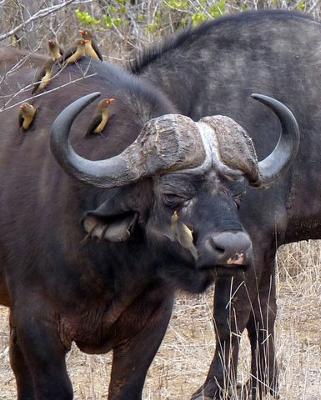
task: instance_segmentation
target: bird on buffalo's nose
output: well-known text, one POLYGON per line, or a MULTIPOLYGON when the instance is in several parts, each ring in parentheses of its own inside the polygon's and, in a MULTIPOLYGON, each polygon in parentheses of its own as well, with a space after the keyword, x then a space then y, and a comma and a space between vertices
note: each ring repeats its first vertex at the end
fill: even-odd
POLYGON ((97 106, 97 111, 87 130, 86 136, 92 135, 96 133, 97 134, 101 134, 105 128, 108 122, 110 115, 108 107, 109 107, 111 103, 115 101, 114 97, 108 99, 104 99, 99 102, 97 106))

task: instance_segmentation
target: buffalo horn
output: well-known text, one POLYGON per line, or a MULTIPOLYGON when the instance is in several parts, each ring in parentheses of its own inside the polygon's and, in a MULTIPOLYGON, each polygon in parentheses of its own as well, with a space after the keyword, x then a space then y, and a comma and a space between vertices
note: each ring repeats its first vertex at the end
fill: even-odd
POLYGON ((138 180, 142 177, 150 176, 158 172, 188 168, 192 168, 202 164, 206 156, 200 133, 195 123, 188 117, 174 114, 170 114, 149 120, 144 126, 136 140, 121 153, 108 159, 94 161, 88 160, 78 155, 73 149, 69 140, 70 129, 78 114, 98 97, 101 93, 92 93, 77 100, 65 108, 58 116, 52 125, 51 134, 51 149, 54 155, 65 171, 79 180, 99 187, 106 188, 118 187, 138 180))
POLYGON ((276 146, 270 155, 258 163, 259 175, 259 179, 251 184, 254 186, 261 187, 267 187, 275 181, 289 167, 296 156, 299 148, 300 138, 299 128, 296 120, 291 111, 282 103, 277 100, 267 96, 259 94, 253 94, 250 96, 269 107, 276 114, 280 121, 282 129, 282 133, 276 146))

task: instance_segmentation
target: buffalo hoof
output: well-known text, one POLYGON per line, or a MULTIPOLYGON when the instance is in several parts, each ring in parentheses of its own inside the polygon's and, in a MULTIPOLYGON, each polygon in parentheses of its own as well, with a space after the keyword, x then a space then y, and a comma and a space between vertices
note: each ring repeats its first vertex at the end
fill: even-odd
POLYGON ((232 387, 224 391, 218 387, 215 383, 209 383, 209 382, 201 387, 192 395, 191 400, 256 400, 258 399, 263 400, 273 399, 277 400, 281 397, 275 392, 271 391, 268 395, 260 393, 257 388, 253 386, 250 379, 246 384, 237 383, 236 386, 232 387))
POLYGON ((213 400, 213 397, 209 397, 204 395, 201 393, 197 395, 198 394, 194 393, 191 399, 192 400, 213 400))
MULTIPOLYGON (((263 400, 270 400, 274 399, 275 400, 279 400, 280 398, 277 392, 277 391, 272 388, 268 389, 270 388, 264 387, 268 390, 263 390, 254 385, 253 384, 252 380, 249 380, 246 384, 242 385, 238 385, 239 387, 238 393, 239 399, 244 400, 242 399, 251 400, 258 400, 256 399, 263 400)), ((233 397, 231 398, 234 400, 233 397)))
POLYGON ((219 400, 223 398, 222 396, 222 392, 219 388, 217 384, 207 383, 199 388, 196 392, 192 395, 191 400, 219 400))
POLYGON ((243 385, 238 383, 235 387, 223 392, 216 384, 210 384, 208 383, 200 388, 192 395, 191 400, 251 400, 253 399, 249 393, 249 384, 243 385))

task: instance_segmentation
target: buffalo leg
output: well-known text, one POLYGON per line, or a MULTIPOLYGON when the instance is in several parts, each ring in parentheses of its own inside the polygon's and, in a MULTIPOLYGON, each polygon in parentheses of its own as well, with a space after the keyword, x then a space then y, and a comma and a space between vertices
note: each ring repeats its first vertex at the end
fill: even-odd
POLYGON ((149 317, 146 323, 141 331, 117 347, 113 351, 113 361, 111 378, 111 382, 109 388, 108 400, 140 400, 142 397, 142 391, 147 371, 160 345, 166 331, 170 319, 172 308, 172 298, 162 303, 149 317))
POLYGON ((10 322, 10 363, 16 379, 17 389, 17 400, 35 400, 32 377, 31 375, 24 356, 19 345, 17 341, 17 337, 15 329, 10 322))
POLYGON ((236 383, 239 346, 241 335, 247 324, 252 307, 252 300, 249 296, 249 293, 253 294, 254 290, 248 290, 249 286, 257 286, 254 272, 247 276, 254 280, 246 284, 244 278, 218 278, 215 284, 214 307, 214 323, 216 334, 216 347, 214 357, 210 367, 207 378, 204 384, 192 397, 193 400, 215 399, 227 398, 228 393, 235 392, 237 387, 236 383))
MULTIPOLYGON (((65 359, 66 350, 60 341, 57 330, 57 324, 49 317, 44 318, 43 311, 40 315, 36 313, 29 314, 13 312, 13 322, 15 327, 17 346, 13 349, 15 362, 25 360, 26 365, 29 369, 33 384, 36 400, 71 400, 73 397, 72 387, 66 370, 65 359)), ((18 373, 17 381, 18 385, 29 376, 19 374, 21 368, 15 368, 18 373)), ((22 310, 28 310, 28 305, 18 308, 22 310)), ((28 385, 24 382, 22 389, 27 390, 28 385)), ((40 306, 44 303, 36 302, 40 306)), ((21 399, 29 398, 21 396, 21 399)))
POLYGON ((259 294, 253 305, 253 312, 248 323, 247 328, 251 345, 251 352, 252 356, 251 367, 251 378, 249 382, 249 388, 253 398, 262 398, 263 394, 269 392, 273 395, 277 395, 277 368, 275 355, 274 332, 274 327, 277 309, 276 300, 275 275, 275 264, 274 255, 266 263, 271 267, 265 269, 260 280, 259 289, 259 294))

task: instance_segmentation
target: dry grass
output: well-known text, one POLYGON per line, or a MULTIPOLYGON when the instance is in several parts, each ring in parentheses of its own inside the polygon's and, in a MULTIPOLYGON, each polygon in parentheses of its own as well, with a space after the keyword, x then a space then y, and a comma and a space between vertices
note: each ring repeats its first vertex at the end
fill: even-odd
MULTIPOLYGON (((280 370, 280 400, 321 400, 321 317, 320 313, 321 303, 321 247, 317 241, 289 246, 280 251, 278 261, 278 303, 279 307, 277 325, 277 347, 280 370)), ((166 336, 149 372, 144 391, 144 400, 188 399, 190 395, 203 382, 214 350, 214 333, 211 321, 212 289, 207 294, 192 297, 181 295, 177 300, 173 316, 166 336)), ((68 366, 74 387, 76 399, 97 400, 107 399, 107 391, 111 360, 111 355, 89 356, 81 353, 74 347, 68 356, 68 366)), ((8 347, 7 313, 5 309, 1 309, 0 346, 0 400, 11 400, 15 398, 15 382, 9 366, 8 347)), ((246 335, 242 339, 239 381, 246 381, 249 370, 249 348, 246 335)))

